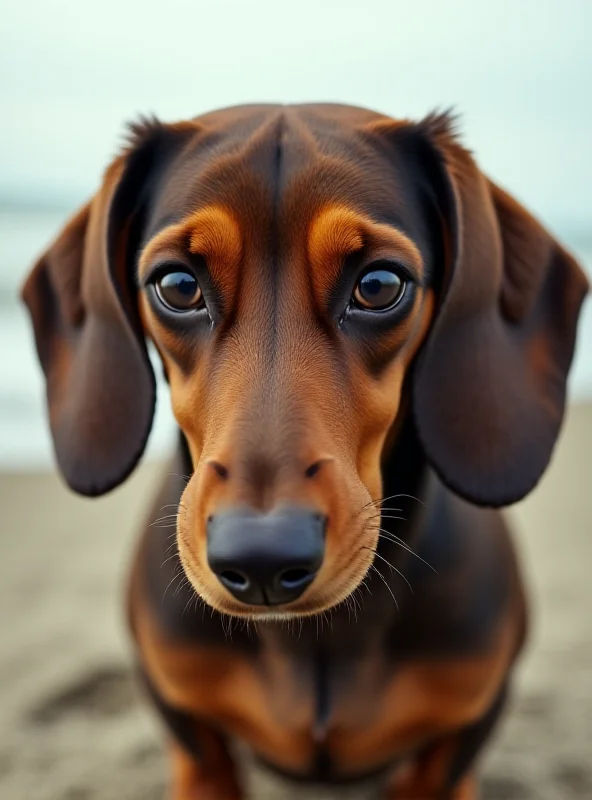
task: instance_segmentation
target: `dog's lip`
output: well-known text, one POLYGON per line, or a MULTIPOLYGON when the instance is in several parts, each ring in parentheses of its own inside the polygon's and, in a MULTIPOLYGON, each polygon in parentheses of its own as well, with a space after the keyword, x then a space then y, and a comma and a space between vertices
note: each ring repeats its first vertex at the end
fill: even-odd
POLYGON ((326 592, 321 591, 313 593, 309 596, 305 593, 302 597, 292 603, 264 606, 256 606, 234 602, 228 602, 227 598, 210 594, 209 599, 204 601, 218 612, 243 619, 253 621, 271 622, 275 620, 292 620, 313 617, 336 609, 346 602, 359 586, 355 586, 344 594, 341 593, 342 584, 337 591, 333 590, 326 592))
POLYGON ((253 620, 291 619, 321 613, 323 609, 321 606, 317 608, 309 604, 303 605, 291 604, 287 604, 252 606, 247 604, 237 605, 232 605, 225 603, 221 603, 214 608, 222 613, 253 620))
POLYGON ((325 603, 301 602, 264 606, 254 606, 246 604, 231 604, 224 601, 215 604, 207 603, 219 612, 244 619, 255 621, 267 621, 295 619, 312 616, 323 613, 329 606, 325 603))

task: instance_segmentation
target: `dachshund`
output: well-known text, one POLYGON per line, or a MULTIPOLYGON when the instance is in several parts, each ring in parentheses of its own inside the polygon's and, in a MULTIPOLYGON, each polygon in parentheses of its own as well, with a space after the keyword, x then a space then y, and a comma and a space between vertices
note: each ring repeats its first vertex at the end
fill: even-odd
POLYGON ((536 485, 550 459, 561 425, 579 312, 589 285, 575 260, 517 201, 485 176, 461 142, 451 115, 435 113, 418 122, 336 104, 236 106, 170 125, 149 117, 132 125, 124 149, 107 169, 101 189, 70 221, 30 272, 23 289, 46 382, 48 413, 57 462, 67 484, 81 495, 98 496, 124 482, 143 454, 155 407, 155 380, 147 347, 152 342, 162 363, 178 428, 176 454, 147 522, 162 514, 162 525, 145 524, 129 578, 128 613, 141 678, 169 733, 173 800, 238 800, 246 795, 234 753, 238 741, 259 761, 295 780, 333 784, 379 775, 384 800, 407 798, 473 800, 479 795, 475 761, 504 709, 514 665, 527 631, 525 591, 501 507, 519 501, 536 485))

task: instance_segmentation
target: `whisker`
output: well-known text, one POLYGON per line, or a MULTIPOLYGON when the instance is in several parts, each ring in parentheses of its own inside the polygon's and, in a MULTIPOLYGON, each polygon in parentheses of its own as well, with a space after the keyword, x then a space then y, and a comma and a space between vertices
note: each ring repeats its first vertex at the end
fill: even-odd
POLYGON ((156 524, 152 523, 149 527, 164 529, 170 528, 174 527, 176 530, 177 524, 178 523, 174 522, 173 523, 161 524, 156 524))
MULTIPOLYGON (((353 594, 348 597, 348 608, 351 608, 353 615, 354 623, 357 623, 358 619, 358 607, 353 595, 353 594)), ((348 613, 348 620, 349 618, 349 611, 348 613)))
POLYGON ((354 614, 354 619, 357 623, 358 615, 358 610, 360 613, 362 612, 363 596, 361 592, 361 586, 365 583, 363 582, 348 596, 347 600, 351 602, 352 609, 354 614), (361 600, 359 600, 357 596, 359 593, 361 600))
POLYGON ((369 501, 366 505, 362 507, 364 509, 371 505, 377 505, 392 499, 401 498, 406 498, 414 500, 418 502, 425 507, 425 503, 418 498, 413 495, 404 493, 400 493, 389 496, 381 498, 377 500, 373 500, 369 501))
POLYGON ((161 565, 160 566, 161 570, 163 568, 165 564, 173 559, 178 557, 178 555, 176 552, 164 559, 161 565))
POLYGON ((187 483, 188 483, 192 476, 189 476, 176 473, 172 472, 173 473, 168 473, 168 477, 177 477, 183 480, 187 483))
MULTIPOLYGON (((404 574, 390 563, 388 560, 375 551, 373 551, 375 556, 381 559, 385 563, 389 566, 389 568, 395 572, 403 578, 407 584, 412 594, 414 594, 413 588, 408 580, 404 574)), ((365 548, 369 550, 372 550, 372 548, 365 548)))
POLYGON ((184 574, 184 581, 179 584, 175 590, 174 595, 176 596, 181 590, 187 586, 191 586, 190 582, 186 576, 184 574))
POLYGON ((167 592, 169 588, 175 580, 184 574, 183 571, 182 567, 179 563, 179 568, 178 570, 173 576, 167 585, 163 593, 163 602, 164 600, 167 592))
POLYGON ((362 591, 362 587, 366 587, 366 578, 364 578, 361 583, 356 589, 353 594, 353 598, 358 605, 361 613, 364 603, 364 596, 362 591))
POLYGON ((432 570, 435 574, 439 574, 435 567, 425 560, 402 540, 394 534, 381 528, 375 528, 375 530, 379 531, 379 537, 398 545, 414 556, 432 570))
POLYGON ((351 605, 353 613, 354 619, 354 623, 358 623, 358 616, 359 608, 356 599, 355 599, 352 594, 351 599, 351 605))
MULTIPOLYGON (((351 601, 349 595, 345 600, 345 605, 347 610, 348 618, 348 623, 351 624, 352 610, 352 606, 351 601)), ((357 622, 357 618, 354 612, 354 622, 357 622)))
POLYGON ((167 520, 175 520, 175 522, 178 518, 178 514, 170 514, 156 519, 151 523, 150 523, 149 527, 152 527, 164 522, 167 520))
POLYGON ((383 582, 391 595, 394 601, 397 610, 399 610, 399 606, 395 596, 391 588, 388 583, 384 577, 376 567, 371 563, 370 567, 380 578, 383 582))
MULTIPOLYGON (((194 600, 198 597, 196 592, 194 590, 194 592, 190 597, 185 606, 181 615, 183 617, 186 612, 187 612, 194 600)), ((197 604, 196 602, 196 611, 197 609, 197 604)))

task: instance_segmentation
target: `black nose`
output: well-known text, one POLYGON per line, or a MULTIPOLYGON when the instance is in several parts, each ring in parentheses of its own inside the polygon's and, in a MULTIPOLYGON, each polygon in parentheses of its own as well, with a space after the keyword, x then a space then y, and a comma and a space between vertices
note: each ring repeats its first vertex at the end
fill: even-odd
POLYGON ((209 518, 207 526, 207 552, 209 565, 220 581, 238 600, 251 605, 274 605, 288 603, 299 597, 313 580, 323 562, 325 517, 320 514, 302 510, 285 508, 264 514, 242 509, 224 512, 209 518))

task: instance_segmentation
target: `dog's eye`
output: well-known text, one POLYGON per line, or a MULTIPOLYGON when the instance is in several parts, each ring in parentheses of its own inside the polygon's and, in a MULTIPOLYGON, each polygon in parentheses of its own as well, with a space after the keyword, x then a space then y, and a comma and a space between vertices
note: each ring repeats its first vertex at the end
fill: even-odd
POLYGON ((156 292, 161 302, 167 307, 175 311, 187 311, 195 309, 203 305, 203 295, 196 278, 189 272, 174 270, 161 275, 155 282, 156 292))
POLYGON ((384 310, 395 306, 402 298, 405 292, 406 282, 402 276, 391 269, 380 268, 369 271, 362 276, 355 288, 353 295, 353 300, 356 305, 367 310, 384 310))

